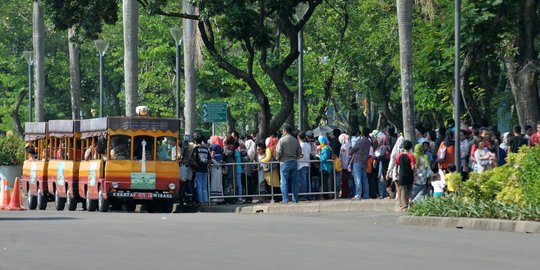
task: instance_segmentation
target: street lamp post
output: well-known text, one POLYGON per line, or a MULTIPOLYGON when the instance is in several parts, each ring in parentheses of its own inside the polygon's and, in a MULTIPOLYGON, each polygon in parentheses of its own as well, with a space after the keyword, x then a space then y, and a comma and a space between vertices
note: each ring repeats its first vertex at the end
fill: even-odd
POLYGON ((97 49, 99 54, 100 70, 100 89, 99 110, 99 117, 103 117, 103 92, 104 72, 104 56, 109 44, 109 42, 104 40, 95 40, 95 45, 97 49))
POLYGON ((459 59, 460 55, 460 28, 461 6, 461 0, 455 0, 455 72, 455 85, 454 100, 455 114, 454 116, 455 128, 454 132, 455 150, 454 156, 456 168, 457 168, 458 172, 462 172, 461 165, 461 152, 460 127, 460 116, 461 112, 460 103, 461 99, 460 88, 460 63, 459 59))
MULTIPOLYGON (((299 53, 298 60, 298 112, 299 110, 298 128, 300 131, 304 131, 303 114, 303 105, 302 107, 304 93, 303 92, 303 49, 304 51, 303 31, 301 28, 298 33, 298 49, 299 53)), ((309 7, 306 3, 301 3, 297 6, 295 16, 298 21, 303 18, 309 7)))
POLYGON ((28 121, 32 123, 32 76, 33 56, 33 51, 23 51, 23 55, 27 62, 28 66, 28 96, 29 116, 28 121))
POLYGON ((180 111, 181 111, 180 104, 180 78, 179 80, 180 74, 180 46, 182 42, 182 29, 178 27, 173 27, 175 28, 170 28, 170 32, 173 38, 174 38, 176 49, 176 118, 179 119, 181 114, 180 111))

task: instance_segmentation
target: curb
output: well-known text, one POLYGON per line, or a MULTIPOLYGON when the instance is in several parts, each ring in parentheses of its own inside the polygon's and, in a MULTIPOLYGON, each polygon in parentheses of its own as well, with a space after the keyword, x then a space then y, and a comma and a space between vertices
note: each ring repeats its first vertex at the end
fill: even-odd
POLYGON ((436 217, 420 217, 403 215, 398 218, 398 224, 403 225, 411 225, 429 227, 451 228, 464 229, 490 231, 513 232, 528 233, 540 233, 540 222, 528 221, 514 221, 510 220, 488 219, 464 218, 436 217))
POLYGON ((374 199, 372 200, 365 200, 359 201, 345 200, 314 202, 302 202, 295 204, 291 203, 287 204, 270 203, 262 204, 257 204, 246 206, 233 205, 213 206, 206 206, 199 209, 202 212, 229 213, 246 214, 251 214, 268 213, 272 214, 279 213, 325 213, 348 212, 399 212, 399 203, 392 201, 382 201, 374 199))

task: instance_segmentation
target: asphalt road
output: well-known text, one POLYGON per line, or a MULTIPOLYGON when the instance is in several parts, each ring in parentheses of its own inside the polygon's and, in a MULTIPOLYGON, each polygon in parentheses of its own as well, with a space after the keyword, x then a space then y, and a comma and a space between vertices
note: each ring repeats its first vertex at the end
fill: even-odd
POLYGON ((0 212, 0 270, 35 269, 142 269, 146 270, 171 269, 224 269, 228 270, 247 269, 252 270, 273 269, 380 269, 384 270, 407 269, 512 269, 517 270, 540 269, 540 235, 484 231, 416 227, 396 224, 398 213, 348 213, 317 215, 273 215, 269 214, 251 215, 206 213, 176 214, 118 213, 59 212, 49 211, 0 212))

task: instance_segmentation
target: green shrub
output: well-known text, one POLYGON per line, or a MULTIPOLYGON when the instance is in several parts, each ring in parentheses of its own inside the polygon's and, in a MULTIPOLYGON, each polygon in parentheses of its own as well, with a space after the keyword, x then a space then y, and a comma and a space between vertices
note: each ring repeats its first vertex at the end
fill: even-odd
POLYGON ((525 207, 514 204, 508 204, 498 201, 485 201, 477 199, 466 198, 462 196, 451 196, 441 197, 431 197, 414 204, 406 213, 413 216, 427 216, 450 217, 488 218, 516 220, 525 220, 540 221, 540 207, 530 205, 525 207))
POLYGON ((516 166, 518 172, 516 176, 518 181, 523 188, 523 195, 526 202, 534 206, 540 206, 540 145, 533 148, 529 147, 522 147, 519 153, 515 157, 511 154, 509 159, 516 158, 516 166))
POLYGON ((24 162, 25 151, 24 146, 24 141, 15 136, 11 135, 12 136, 0 136, 0 165, 18 165, 24 162))

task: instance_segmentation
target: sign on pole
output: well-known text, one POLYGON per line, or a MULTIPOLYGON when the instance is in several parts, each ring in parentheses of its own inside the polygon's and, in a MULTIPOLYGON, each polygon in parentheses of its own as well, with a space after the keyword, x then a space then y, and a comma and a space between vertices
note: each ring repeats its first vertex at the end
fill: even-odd
POLYGON ((202 106, 202 116, 203 122, 209 123, 222 122, 226 122, 227 120, 227 103, 225 102, 205 102, 202 106))

